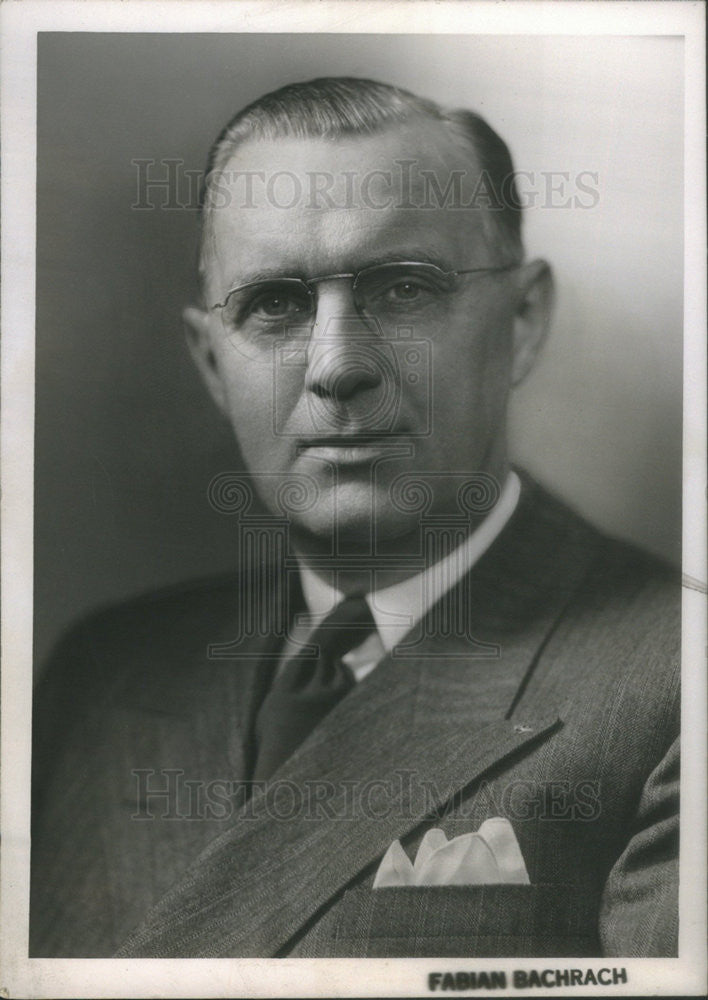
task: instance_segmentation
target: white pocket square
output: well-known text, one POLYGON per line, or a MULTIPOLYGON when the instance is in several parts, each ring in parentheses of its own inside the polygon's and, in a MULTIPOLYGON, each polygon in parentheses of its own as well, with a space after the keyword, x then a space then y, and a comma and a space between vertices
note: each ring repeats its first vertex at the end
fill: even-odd
POLYGON ((393 841, 383 858, 373 884, 374 889, 407 886, 464 886, 505 883, 510 884, 529 884, 529 877, 512 826, 506 818, 496 817, 486 820, 476 833, 467 833, 448 841, 443 830, 435 828, 427 831, 420 845, 413 865, 398 840, 393 841))

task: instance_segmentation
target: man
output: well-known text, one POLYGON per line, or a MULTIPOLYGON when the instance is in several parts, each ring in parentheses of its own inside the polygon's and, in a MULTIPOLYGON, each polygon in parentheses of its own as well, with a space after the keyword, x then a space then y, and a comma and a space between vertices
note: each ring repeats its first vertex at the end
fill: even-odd
POLYGON ((105 612, 77 628, 57 652, 37 701, 31 955, 174 956, 674 955, 677 949, 678 593, 673 576, 643 554, 602 536, 508 463, 505 417, 509 392, 531 369, 549 325, 553 284, 547 264, 524 259, 511 159, 500 138, 472 112, 448 112, 401 90, 366 80, 326 79, 284 88, 241 111, 217 140, 208 165, 200 256, 203 303, 185 311, 191 352, 213 398, 233 428, 248 476, 225 478, 211 500, 237 512, 244 568, 239 578, 172 590, 105 612))

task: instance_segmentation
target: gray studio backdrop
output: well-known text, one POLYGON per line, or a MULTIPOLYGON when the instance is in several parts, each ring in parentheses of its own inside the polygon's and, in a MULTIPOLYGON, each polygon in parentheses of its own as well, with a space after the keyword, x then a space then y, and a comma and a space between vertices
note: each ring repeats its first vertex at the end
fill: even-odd
POLYGON ((210 507, 206 492, 214 474, 239 467, 228 429, 212 409, 186 356, 179 309, 194 296, 193 264, 196 223, 186 171, 201 171, 209 144, 228 118, 245 103, 283 83, 324 75, 371 75, 449 104, 479 109, 509 142, 532 204, 526 223, 527 249, 551 260, 559 283, 553 333, 538 368, 513 399, 512 452, 521 463, 600 526, 678 562, 680 557, 682 286, 682 42, 677 38, 319 35, 47 34, 40 35, 38 77, 35 650, 38 664, 66 625, 92 607, 175 581, 234 568, 234 522, 210 507), (151 179, 167 176, 166 160, 180 160, 182 209, 165 207, 165 192, 153 191, 153 210, 142 209, 138 160, 154 161, 151 179), (579 174, 595 194, 577 192, 579 174))

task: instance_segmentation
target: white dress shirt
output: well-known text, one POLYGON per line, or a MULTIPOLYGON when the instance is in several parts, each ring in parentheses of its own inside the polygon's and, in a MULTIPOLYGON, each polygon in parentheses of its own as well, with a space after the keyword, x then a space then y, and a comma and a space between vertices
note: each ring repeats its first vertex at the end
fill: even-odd
MULTIPOLYGON (((520 482, 516 473, 510 471, 497 503, 477 528, 454 550, 445 557, 415 575, 387 587, 373 590, 365 596, 377 627, 362 643, 343 657, 343 661, 352 671, 357 682, 362 680, 393 647, 397 644, 440 598, 470 570, 502 531, 516 508, 520 493, 520 482)), ((343 598, 344 594, 333 585, 334 571, 329 574, 329 581, 301 563, 300 572, 303 593, 308 609, 307 622, 296 623, 286 644, 280 666, 305 642, 314 629, 343 598)))

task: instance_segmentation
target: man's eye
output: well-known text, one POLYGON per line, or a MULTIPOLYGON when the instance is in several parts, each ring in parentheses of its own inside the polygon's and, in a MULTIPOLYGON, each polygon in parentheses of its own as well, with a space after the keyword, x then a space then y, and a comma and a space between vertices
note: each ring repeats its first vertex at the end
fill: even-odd
POLYGON ((310 306, 308 298, 286 291, 270 291, 259 294, 249 305, 248 313, 253 316, 268 319, 286 319, 298 316, 309 311, 310 306))
POLYGON ((389 297, 401 301, 413 301, 424 293, 425 288, 418 283, 411 281, 400 282, 393 286, 389 291, 389 297))
POLYGON ((436 296, 436 290, 424 281, 416 279, 404 279, 395 282, 384 290, 381 300, 390 306, 402 307, 407 305, 420 307, 435 300, 436 296))

